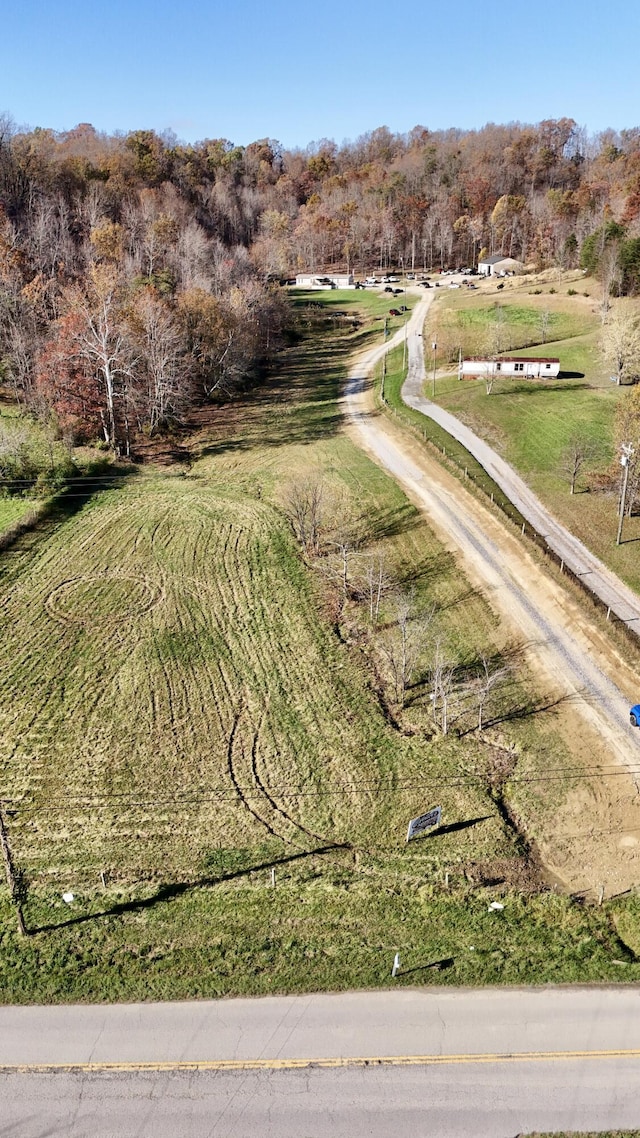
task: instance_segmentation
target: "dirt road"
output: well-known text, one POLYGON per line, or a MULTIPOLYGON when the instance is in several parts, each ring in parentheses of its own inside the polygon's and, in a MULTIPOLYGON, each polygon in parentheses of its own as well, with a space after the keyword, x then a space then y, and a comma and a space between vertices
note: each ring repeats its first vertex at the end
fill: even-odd
MULTIPOLYGON (((473 455, 539 535, 545 538, 548 545, 575 575, 586 582, 591 590, 610 608, 612 613, 632 630, 640 634, 640 598, 613 573, 571 533, 553 517, 514 469, 483 440, 453 415, 426 398, 423 392, 425 378, 424 355, 421 338, 415 334, 408 338, 408 374, 402 389, 402 398, 406 404, 438 423, 473 455)), ((423 302, 425 314, 430 302, 430 298, 423 302)))
MULTIPOLYGON (((640 771, 640 733, 629 727, 628 708, 637 695, 637 676, 601 633, 589 623, 579 605, 535 563, 518 537, 509 532, 498 518, 440 466, 423 447, 376 410, 369 374, 382 355, 406 336, 413 356, 421 349, 420 335, 429 300, 417 304, 405 329, 384 346, 365 353, 350 372, 343 405, 355 440, 396 478, 410 498, 423 510, 446 547, 458 555, 470 580, 484 591, 493 609, 501 615, 511 630, 527 643, 530 662, 571 716, 576 747, 593 766, 614 762, 625 765, 630 774, 640 771)), ((575 802, 563 829, 570 829, 573 813, 584 824, 586 810, 595 809, 598 832, 605 820, 614 834, 607 840, 612 855, 606 869, 617 889, 640 879, 640 806, 633 777, 609 780, 574 794, 575 802)), ((603 874, 604 843, 595 839, 574 843, 563 868, 549 849, 548 856, 566 881, 592 880, 591 872, 603 874)))

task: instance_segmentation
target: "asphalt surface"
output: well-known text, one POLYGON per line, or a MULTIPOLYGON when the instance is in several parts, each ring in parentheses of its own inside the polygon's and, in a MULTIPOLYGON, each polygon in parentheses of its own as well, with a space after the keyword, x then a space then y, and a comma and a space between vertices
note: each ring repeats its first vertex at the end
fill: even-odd
POLYGON ((562 594, 559 588, 552 603, 545 573, 535 567, 525 550, 505 556, 504 533, 480 506, 456 484, 449 491, 443 483, 428 479, 423 470, 407 453, 402 443, 390 433, 383 417, 372 413, 366 395, 370 373, 383 354, 406 338, 412 383, 417 383, 423 366, 421 330, 430 301, 428 297, 416 305, 407 324, 386 345, 368 351, 349 374, 344 401, 345 411, 356 430, 360 443, 397 481, 430 518, 438 530, 463 557, 469 570, 480 576, 489 600, 517 626, 557 692, 579 704, 581 715, 606 739, 613 753, 635 773, 640 759, 640 733, 629 726, 630 695, 621 691, 598 664, 587 638, 581 635, 579 626, 562 611, 562 594))
POLYGON ((409 1127, 415 1135, 506 1137, 533 1130, 629 1128, 640 1126, 640 993, 632 988, 611 989, 395 991, 194 1003, 90 1007, 0 1008, 0 1134, 18 1138, 106 1136, 198 1136, 306 1138, 386 1138, 409 1127))
POLYGON ((51 1076, 11 1076, 4 1082, 0 1134, 17 1138, 254 1138, 391 1138, 396 1135, 433 1136, 437 1138, 509 1138, 534 1131, 593 1131, 636 1128, 640 1123, 638 1106, 640 1070, 636 1061, 610 1059, 596 1066, 593 1062, 484 1064, 469 1066, 259 1072, 195 1073, 68 1074, 51 1076))

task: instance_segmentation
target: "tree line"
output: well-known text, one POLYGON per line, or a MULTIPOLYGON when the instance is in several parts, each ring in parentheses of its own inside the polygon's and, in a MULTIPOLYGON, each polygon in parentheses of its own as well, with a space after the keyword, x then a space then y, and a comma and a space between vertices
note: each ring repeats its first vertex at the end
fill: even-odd
POLYGON ((634 293, 640 286, 640 128, 589 137, 570 117, 531 125, 512 123, 472 131, 415 129, 398 135, 383 127, 341 146, 325 139, 304 149, 286 150, 269 138, 242 147, 220 138, 184 145, 173 134, 141 130, 107 136, 85 123, 68 132, 18 129, 6 115, 0 119, 0 375, 19 401, 36 414, 53 418, 63 436, 82 441, 99 437, 115 452, 128 453, 137 434, 153 434, 183 420, 195 403, 219 398, 254 376, 279 347, 287 320, 286 301, 277 285, 299 269, 398 267, 414 270, 474 262, 481 253, 504 253, 539 266, 583 267, 607 279, 607 292, 634 293))

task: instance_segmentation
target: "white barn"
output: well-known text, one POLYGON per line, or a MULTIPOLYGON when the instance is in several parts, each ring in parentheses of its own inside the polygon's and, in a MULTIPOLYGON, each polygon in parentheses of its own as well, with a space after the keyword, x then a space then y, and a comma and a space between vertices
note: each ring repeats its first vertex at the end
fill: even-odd
POLYGON ((305 273, 296 275, 296 287, 317 290, 346 289, 355 288, 355 284, 354 275, 350 273, 346 274, 336 274, 336 275, 316 273, 305 273))
POLYGON ((523 263, 515 259, 501 254, 484 258, 478 262, 478 272, 483 275, 488 276, 496 276, 521 272, 524 268, 523 263))
POLYGON ((471 357, 463 360, 459 369, 459 378, 479 378, 487 376, 501 377, 546 378, 558 377, 560 370, 560 363, 559 358, 542 357, 502 357, 498 359, 490 359, 482 357, 471 357))

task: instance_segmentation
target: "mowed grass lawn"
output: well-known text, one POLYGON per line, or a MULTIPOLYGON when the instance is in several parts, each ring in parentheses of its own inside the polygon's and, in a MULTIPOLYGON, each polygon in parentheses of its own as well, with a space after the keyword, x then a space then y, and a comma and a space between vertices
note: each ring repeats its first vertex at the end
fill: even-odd
POLYGON ((34 502, 21 498, 10 497, 6 498, 0 498, 0 534, 5 530, 19 521, 34 508, 34 502))
POLYGON ((507 343, 503 354, 518 356, 536 355, 560 357, 561 377, 550 381, 497 380, 488 396, 483 379, 458 381, 457 375, 438 380, 436 400, 488 441, 524 478, 556 516, 631 586, 640 590, 640 567, 636 539, 640 538, 640 518, 632 518, 625 524, 626 543, 615 546, 617 493, 594 489, 593 475, 606 471, 615 462, 614 423, 618 401, 625 398, 626 391, 611 384, 597 350, 598 321, 584 297, 530 296, 521 285, 515 293, 489 300, 484 296, 464 297, 460 300, 448 297, 429 314, 430 327, 474 328, 474 351, 468 350, 463 337, 463 354, 482 354, 482 345, 498 303, 504 315, 507 343), (589 442, 591 451, 572 498, 569 492, 569 478, 562 461, 573 436, 578 435, 589 442), (552 316, 546 344, 538 342, 540 311, 547 307, 552 316), (523 335, 531 335, 533 347, 520 347, 523 335))
MULTIPOLYGON (((640 969, 616 932, 617 906, 587 909, 553 893, 518 892, 511 884, 526 867, 523 849, 481 774, 494 747, 514 747, 524 781, 554 763, 552 797, 537 784, 529 815, 533 833, 564 788, 557 776, 563 749, 552 728, 518 717, 484 738, 433 735, 418 710, 397 726, 380 701, 358 638, 337 626, 328 591, 304 563, 282 508, 289 486, 318 473, 337 502, 368 519, 362 550, 382 549, 419 606, 437 608, 440 632, 466 661, 501 644, 496 619, 400 492, 342 433, 336 399, 349 352, 371 334, 365 323, 355 332, 315 329, 285 355, 268 385, 216 413, 193 440, 192 469, 139 473, 79 506, 56 525, 33 530, 27 550, 0 554, 0 786, 14 859, 29 881, 25 915, 31 936, 19 939, 7 890, 0 892, 0 999, 16 1002, 188 997, 373 986, 387 983, 394 951, 402 950, 406 973, 398 982, 478 983, 618 979, 636 979, 640 969), (406 848, 407 820, 438 801, 451 830, 406 848), (506 905, 502 914, 487 910, 497 890, 506 905)), ((633 899, 621 908, 627 944, 632 942, 638 922, 633 899)))

